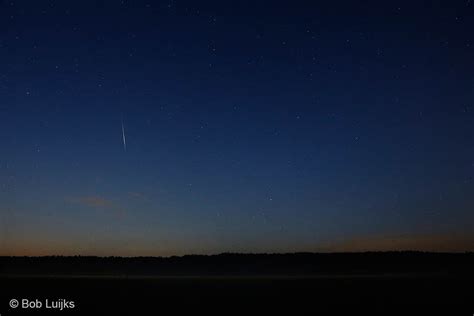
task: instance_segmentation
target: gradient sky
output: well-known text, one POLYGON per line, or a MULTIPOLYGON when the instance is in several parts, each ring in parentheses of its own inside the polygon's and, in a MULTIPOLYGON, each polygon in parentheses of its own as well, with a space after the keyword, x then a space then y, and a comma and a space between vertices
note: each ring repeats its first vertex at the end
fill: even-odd
POLYGON ((167 255, 191 253, 368 250, 411 249, 449 251, 474 250, 474 1, 328 1, 322 4, 315 1, 44 1, 0 1, 0 255, 80 254, 85 255, 167 255), (125 150, 122 137, 122 121, 127 144, 125 150))

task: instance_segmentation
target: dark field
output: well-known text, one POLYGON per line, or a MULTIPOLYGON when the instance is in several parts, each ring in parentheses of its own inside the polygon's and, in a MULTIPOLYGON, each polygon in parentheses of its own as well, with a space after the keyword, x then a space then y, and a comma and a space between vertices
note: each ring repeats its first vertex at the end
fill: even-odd
MULTIPOLYGON (((140 269, 134 274, 106 274, 107 270, 95 275, 65 273, 53 275, 50 271, 40 274, 25 273, 21 274, 5 273, 0 277, 1 291, 0 315, 40 314, 53 315, 89 315, 99 312, 104 315, 127 314, 132 315, 141 314, 163 315, 172 312, 181 312, 225 315, 234 312, 244 315, 261 310, 264 314, 285 311, 289 315, 309 314, 345 314, 364 313, 408 315, 474 315, 474 277, 462 258, 457 256, 455 260, 439 258, 438 263, 426 268, 427 274, 416 268, 411 274, 406 265, 402 272, 384 265, 380 266, 376 273, 367 273, 370 266, 358 273, 353 272, 358 262, 355 258, 352 265, 346 260, 348 273, 338 273, 333 269, 327 274, 304 275, 296 273, 296 265, 285 259, 288 274, 266 274, 258 275, 247 269, 247 275, 235 274, 227 276, 209 275, 195 276, 189 275, 173 276, 159 275, 158 271, 153 275, 139 275, 140 269), (41 309, 10 309, 9 302, 12 298, 44 302, 41 309), (44 308, 45 299, 54 300, 63 299, 74 302, 74 309, 55 310, 44 308), (384 273, 382 267, 391 272, 384 273)), ((232 272, 229 267, 223 268, 221 263, 214 268, 232 272)), ((273 257, 276 268, 280 259, 273 257)), ((336 268, 338 260, 332 259, 336 268)))
POLYGON ((387 313, 416 311, 423 314, 442 313, 449 315, 472 315, 474 308, 473 279, 398 277, 350 277, 310 277, 306 278, 286 277, 127 277, 22 277, 1 279, 2 288, 1 315, 36 314, 55 314, 59 315, 78 314, 83 315, 101 311, 105 314, 126 313, 133 314, 138 311, 154 311, 158 314, 164 311, 193 311, 218 312, 223 310, 234 311, 242 311, 258 309, 273 311, 281 310, 303 312, 306 308, 315 311, 346 312, 352 311, 379 312, 387 313), (12 298, 27 298, 31 300, 64 299, 75 302, 75 308, 61 311, 40 309, 28 310, 18 308, 14 310, 8 307, 8 301, 12 298))

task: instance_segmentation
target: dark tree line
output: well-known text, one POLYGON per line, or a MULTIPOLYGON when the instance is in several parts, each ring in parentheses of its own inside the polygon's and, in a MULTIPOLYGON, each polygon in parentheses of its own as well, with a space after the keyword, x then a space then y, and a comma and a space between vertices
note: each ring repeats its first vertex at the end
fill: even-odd
POLYGON ((473 274, 474 260, 474 253, 461 253, 457 254, 445 253, 401 252, 368 252, 364 253, 305 253, 283 254, 238 254, 228 253, 217 255, 190 255, 179 257, 98 257, 80 256, 14 257, 0 257, 0 275, 27 275, 31 274, 46 275, 145 275, 167 276, 200 275, 233 275, 237 276, 272 275, 306 276, 311 275, 380 275, 384 274, 431 275, 473 274))

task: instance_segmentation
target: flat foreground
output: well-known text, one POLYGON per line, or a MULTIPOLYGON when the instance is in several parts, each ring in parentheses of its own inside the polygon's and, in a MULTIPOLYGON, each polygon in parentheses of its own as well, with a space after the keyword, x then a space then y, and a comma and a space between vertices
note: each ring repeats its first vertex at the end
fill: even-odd
POLYGON ((45 276, 1 277, 0 311, 1 315, 39 314, 56 315, 85 315, 94 312, 102 312, 109 315, 120 314, 134 314, 139 311, 150 311, 158 315, 166 311, 218 313, 223 315, 234 311, 247 312, 254 310, 301 312, 308 309, 313 312, 323 311, 336 312, 372 312, 408 314, 415 309, 420 314, 471 315, 474 311, 473 278, 447 277, 378 276, 359 276, 275 277, 269 276, 235 277, 154 277, 136 276, 132 277, 118 276, 45 276), (9 306, 11 298, 18 300, 19 306, 14 309, 9 306), (21 306, 22 300, 27 300, 30 305, 27 309, 21 306), (50 308, 53 303, 57 308, 50 308), (74 308, 69 307, 73 301, 74 308))

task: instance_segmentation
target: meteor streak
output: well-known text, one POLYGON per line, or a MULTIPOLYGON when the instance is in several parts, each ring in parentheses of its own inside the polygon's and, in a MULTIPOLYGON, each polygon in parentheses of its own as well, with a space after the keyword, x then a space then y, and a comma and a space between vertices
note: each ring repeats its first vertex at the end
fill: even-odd
POLYGON ((126 141, 124 127, 123 120, 123 118, 121 122, 122 128, 122 135, 123 141, 124 151, 126 151, 126 141))

